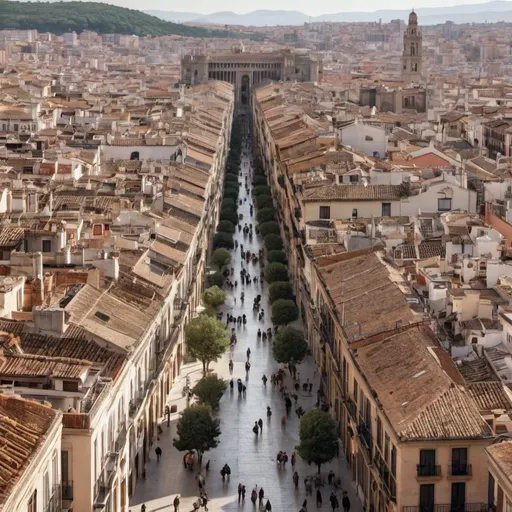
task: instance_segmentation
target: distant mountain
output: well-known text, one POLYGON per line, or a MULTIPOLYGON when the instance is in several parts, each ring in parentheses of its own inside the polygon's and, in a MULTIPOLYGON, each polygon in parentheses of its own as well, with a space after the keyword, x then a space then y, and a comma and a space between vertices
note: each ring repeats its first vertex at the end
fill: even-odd
MULTIPOLYGON (((384 22, 388 22, 393 19, 401 19, 406 20, 411 10, 396 10, 384 9, 371 12, 342 12, 311 17, 298 11, 268 10, 258 10, 243 14, 239 14, 228 11, 203 15, 195 13, 167 11, 145 11, 148 13, 166 20, 179 21, 185 23, 254 26, 283 26, 302 25, 307 22, 376 22, 380 19, 384 22)), ((421 25, 428 25, 444 23, 449 20, 458 23, 474 23, 506 21, 512 21, 512 0, 494 0, 489 2, 476 4, 451 6, 434 8, 423 8, 415 9, 421 25)))

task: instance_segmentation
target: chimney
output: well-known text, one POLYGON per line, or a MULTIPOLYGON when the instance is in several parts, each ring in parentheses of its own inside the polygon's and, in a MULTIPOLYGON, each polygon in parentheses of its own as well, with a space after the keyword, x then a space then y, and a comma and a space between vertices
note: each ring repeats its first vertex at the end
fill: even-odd
POLYGON ((42 252, 37 252, 32 255, 33 273, 33 278, 36 279, 42 280, 43 278, 43 257, 42 252))

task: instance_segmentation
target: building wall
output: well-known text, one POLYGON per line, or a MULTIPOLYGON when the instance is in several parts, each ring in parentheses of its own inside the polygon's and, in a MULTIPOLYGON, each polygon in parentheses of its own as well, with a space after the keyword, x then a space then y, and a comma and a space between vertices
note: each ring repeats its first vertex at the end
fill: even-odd
POLYGON ((359 123, 357 123, 340 129, 340 141, 343 145, 347 145, 372 157, 378 156, 379 157, 384 158, 386 154, 388 139, 385 130, 371 126, 359 123))
POLYGON ((357 217, 361 218, 382 217, 382 203, 391 203, 391 216, 401 216, 402 207, 400 201, 326 201, 324 202, 305 202, 303 208, 304 222, 321 219, 319 214, 321 206, 329 206, 331 214, 330 219, 348 219, 353 217, 354 210, 357 209, 357 217))

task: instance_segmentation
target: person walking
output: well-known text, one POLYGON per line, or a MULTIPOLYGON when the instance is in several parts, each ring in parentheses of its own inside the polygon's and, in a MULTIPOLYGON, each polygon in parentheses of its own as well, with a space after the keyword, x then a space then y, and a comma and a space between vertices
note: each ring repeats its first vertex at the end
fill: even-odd
POLYGON ((258 425, 260 429, 261 434, 262 433, 263 423, 262 419, 260 418, 258 421, 258 425))
POLYGON ((175 512, 179 512, 180 498, 177 494, 173 501, 174 511, 175 512))
POLYGON ((258 495, 258 499, 260 509, 261 507, 262 501, 264 497, 264 489, 261 487, 259 490, 258 495))
POLYGON ((291 456, 291 462, 292 468, 294 468, 296 463, 296 454, 294 451, 291 456))
POLYGON ((265 507, 265 511, 269 512, 270 510, 271 512, 272 508, 271 504, 269 500, 268 499, 265 507))
POLYGON ((242 492, 243 486, 240 482, 238 485, 238 503, 240 503, 241 499, 242 492))
POLYGON ((247 348, 246 354, 247 356, 247 361, 249 361, 250 360, 251 350, 250 348, 247 348))
POLYGON ((245 485, 242 485, 242 504, 245 501, 246 489, 245 485))
POLYGON ((298 489, 299 480, 299 476, 297 472, 295 471, 292 477, 293 482, 295 486, 295 489, 298 489))
POLYGON ((197 475, 197 479, 198 487, 200 491, 203 489, 205 481, 204 476, 200 473, 197 475))
POLYGON ((157 444, 157 447, 155 449, 156 456, 157 458, 157 462, 159 462, 161 458, 162 454, 162 449, 157 444))
POLYGON ((208 510, 207 504, 208 502, 208 497, 206 493, 204 492, 203 492, 200 498, 200 503, 203 508, 204 508, 205 512, 209 511, 208 510))
POLYGON ((346 491, 343 492, 342 502, 342 506, 344 510, 344 512, 349 512, 350 510, 350 500, 346 491))
POLYGON ((146 512, 146 506, 147 505, 143 504, 141 506, 141 512, 146 512))
POLYGON ((259 428, 258 423, 256 420, 255 423, 252 429, 254 433, 254 435, 255 433, 257 437, 259 433, 259 428))
POLYGON ((332 492, 330 497, 330 501, 333 512, 335 512, 335 509, 339 507, 339 503, 337 497, 334 492, 332 492))
POLYGON ((316 498, 316 502, 317 508, 321 508, 322 506, 322 497, 320 489, 317 489, 316 498))
POLYGON ((255 505, 257 500, 258 496, 257 492, 256 487, 252 490, 250 499, 254 506, 255 505))

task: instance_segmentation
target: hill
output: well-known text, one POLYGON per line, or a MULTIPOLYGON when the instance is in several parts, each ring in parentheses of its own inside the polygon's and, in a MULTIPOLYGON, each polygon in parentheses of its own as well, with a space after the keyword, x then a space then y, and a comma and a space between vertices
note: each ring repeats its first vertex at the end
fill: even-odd
MULTIPOLYGON (((230 11, 212 13, 207 15, 190 12, 154 11, 148 11, 163 19, 192 23, 218 25, 267 26, 284 26, 301 25, 306 22, 377 22, 380 18, 385 24, 393 19, 407 20, 410 9, 382 9, 372 12, 358 11, 334 13, 311 17, 298 11, 258 10, 243 14, 238 14, 230 11)), ((488 2, 468 5, 460 5, 431 8, 415 8, 421 25, 433 25, 451 21, 458 23, 476 23, 506 21, 512 21, 512 1, 500 0, 493 0, 488 2)))
MULTIPOLYGON (((32 2, 24 2, 0 0, 0 30, 13 29, 35 29, 41 32, 50 32, 56 34, 75 31, 79 33, 85 30, 95 31, 101 34, 108 33, 128 34, 142 36, 178 35, 192 37, 224 37, 229 36, 227 32, 177 24, 169 22, 139 11, 97 2, 81 2, 77 1, 48 3, 32 2)), ((239 37, 237 34, 230 32, 229 37, 239 37)))

